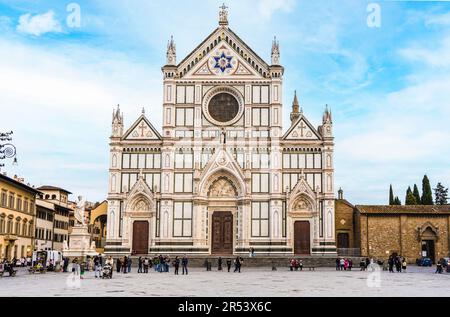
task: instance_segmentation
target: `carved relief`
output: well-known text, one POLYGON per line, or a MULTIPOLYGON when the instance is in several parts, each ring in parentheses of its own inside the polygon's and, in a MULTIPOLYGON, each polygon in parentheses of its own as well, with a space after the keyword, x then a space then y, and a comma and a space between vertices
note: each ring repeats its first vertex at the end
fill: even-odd
POLYGON ((237 196, 237 191, 233 184, 225 177, 220 177, 220 178, 213 182, 208 191, 208 196, 211 197, 233 197, 237 196))
POLYGON ((294 203, 292 209, 293 212, 311 212, 312 210, 312 206, 310 202, 304 197, 299 197, 294 203))

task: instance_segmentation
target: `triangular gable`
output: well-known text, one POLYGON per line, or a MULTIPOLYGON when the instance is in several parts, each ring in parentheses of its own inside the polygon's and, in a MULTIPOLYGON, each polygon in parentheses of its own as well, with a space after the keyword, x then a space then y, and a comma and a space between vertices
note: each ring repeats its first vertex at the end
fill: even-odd
POLYGON ((251 65, 238 54, 233 49, 228 43, 223 42, 205 56, 205 61, 197 67, 192 68, 188 73, 184 75, 184 79, 206 77, 210 78, 213 77, 234 76, 242 78, 243 77, 262 78, 261 74, 254 70, 251 65))
POLYGON ((241 67, 238 62, 232 67, 232 71, 228 68, 230 74, 234 73, 239 76, 255 74, 254 75, 260 76, 269 74, 269 65, 238 37, 233 31, 226 27, 220 27, 215 30, 198 46, 178 64, 177 68, 181 77, 192 76, 197 76, 203 73, 207 74, 208 70, 204 65, 208 62, 209 71, 217 75, 216 69, 211 68, 211 64, 212 58, 217 57, 216 53, 225 47, 229 52, 229 56, 233 56, 235 61, 239 60, 241 67))
POLYGON ((154 199, 154 195, 144 178, 144 175, 141 173, 136 183, 132 187, 129 193, 128 192, 125 208, 128 212, 131 208, 135 207, 136 203, 144 197, 146 201, 149 205, 149 211, 153 210, 155 206, 154 199))
POLYGON ((124 135, 123 140, 141 140, 139 141, 148 140, 161 140, 162 138, 161 136, 146 117, 143 113, 127 131, 124 135))
POLYGON ((240 166, 233 156, 224 148, 220 147, 209 160, 202 172, 200 176, 201 184, 205 182, 209 176, 213 174, 219 170, 227 170, 236 177, 238 177, 240 182, 245 185, 245 176, 240 166))
POLYGON ((288 140, 322 140, 319 134, 317 131, 307 119, 302 115, 300 115, 299 119, 295 122, 285 134, 283 139, 288 140))
POLYGON ((308 183, 306 179, 304 174, 301 174, 296 184, 290 193, 291 198, 292 197, 296 197, 300 194, 304 194, 309 195, 311 199, 315 199, 316 195, 314 191, 308 183))

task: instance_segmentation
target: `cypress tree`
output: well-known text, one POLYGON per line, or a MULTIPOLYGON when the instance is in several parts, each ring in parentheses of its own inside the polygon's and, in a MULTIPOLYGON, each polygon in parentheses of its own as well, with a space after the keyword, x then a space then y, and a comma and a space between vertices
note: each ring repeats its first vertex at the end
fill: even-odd
POLYGON ((413 193, 414 196, 416 200, 416 204, 421 204, 421 199, 420 194, 418 188, 416 184, 414 184, 413 193))
POLYGON ((433 200, 431 188, 429 179, 428 179, 427 175, 424 175, 422 182, 422 192, 421 203, 424 205, 433 205, 433 200))
POLYGON ((401 205, 401 202, 399 198, 398 197, 397 195, 394 199, 394 205, 401 205))
POLYGON ((446 188, 439 182, 434 190, 435 192, 435 203, 438 205, 447 205, 448 203, 448 188, 446 188))
POLYGON ((392 184, 390 185, 389 196, 389 205, 394 205, 394 196, 393 191, 392 184))
POLYGON ((417 203, 415 198, 412 192, 410 187, 409 186, 406 193, 405 204, 406 205, 416 205, 417 203))

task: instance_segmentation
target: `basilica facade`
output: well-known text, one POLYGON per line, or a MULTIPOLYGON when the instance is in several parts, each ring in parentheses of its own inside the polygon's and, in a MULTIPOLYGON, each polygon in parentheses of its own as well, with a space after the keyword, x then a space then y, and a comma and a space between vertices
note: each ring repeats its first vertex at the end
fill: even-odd
POLYGON ((273 41, 270 64, 266 63, 229 28, 227 8, 223 7, 220 12, 219 26, 184 59, 177 64, 176 47, 172 38, 168 43, 166 65, 162 67, 163 77, 163 124, 161 133, 153 126, 144 111, 130 127, 125 130, 122 112, 118 109, 113 112, 110 151, 106 253, 112 255, 177 254, 226 255, 247 253, 252 247, 257 254, 280 255, 297 254, 319 256, 336 254, 334 214, 334 178, 333 157, 334 147, 331 112, 325 110, 321 125, 316 128, 305 117, 295 94, 291 115, 291 125, 283 134, 282 117, 283 77, 284 69, 280 64, 279 42, 273 41))

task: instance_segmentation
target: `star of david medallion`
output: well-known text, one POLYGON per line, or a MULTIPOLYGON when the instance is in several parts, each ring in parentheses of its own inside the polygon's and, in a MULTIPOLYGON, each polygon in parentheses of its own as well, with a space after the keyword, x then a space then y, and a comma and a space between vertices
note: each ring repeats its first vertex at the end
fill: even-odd
POLYGON ((219 56, 213 57, 215 61, 215 63, 214 68, 218 69, 223 73, 228 69, 233 68, 233 66, 231 62, 233 58, 232 56, 227 56, 224 51, 223 53, 219 56))

